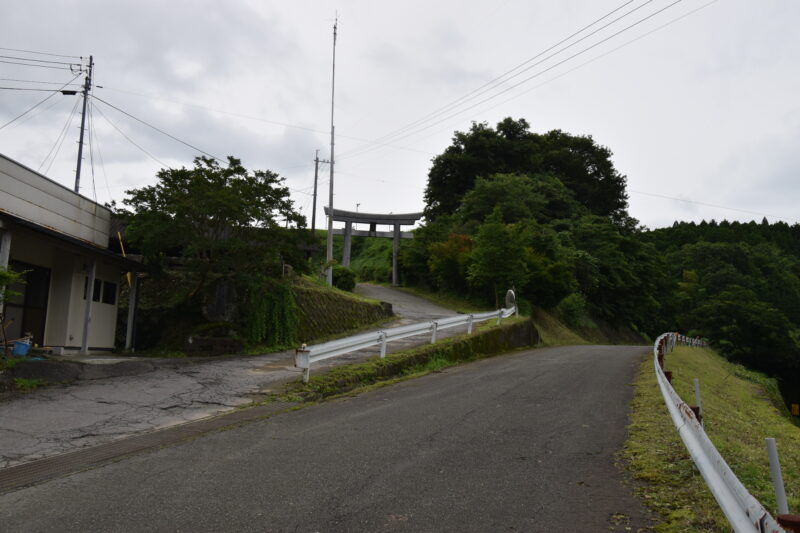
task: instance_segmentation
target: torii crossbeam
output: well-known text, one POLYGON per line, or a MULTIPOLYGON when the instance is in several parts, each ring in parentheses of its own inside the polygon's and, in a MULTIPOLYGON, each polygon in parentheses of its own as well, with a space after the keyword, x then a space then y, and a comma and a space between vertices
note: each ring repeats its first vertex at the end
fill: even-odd
MULTIPOLYGON (((413 238, 413 232, 401 232, 401 225, 412 225, 423 216, 423 212, 403 214, 374 214, 347 211, 333 208, 333 221, 345 222, 345 229, 334 229, 334 234, 344 235, 344 242, 342 263, 345 267, 350 265, 351 246, 352 236, 393 238, 392 283, 395 286, 399 285, 398 253, 401 238, 413 238), (369 224, 369 231, 353 230, 353 223, 369 224), (388 225, 393 227, 393 231, 377 231, 377 225, 388 225)), ((329 216, 329 206, 324 206, 325 212, 329 216)))

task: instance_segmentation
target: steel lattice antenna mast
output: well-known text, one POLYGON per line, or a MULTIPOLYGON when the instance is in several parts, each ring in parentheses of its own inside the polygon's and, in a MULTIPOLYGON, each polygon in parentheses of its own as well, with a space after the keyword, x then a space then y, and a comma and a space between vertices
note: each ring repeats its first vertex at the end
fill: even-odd
POLYGON ((80 178, 82 161, 82 157, 86 114, 88 94, 91 87, 91 83, 93 64, 93 56, 90 56, 88 69, 83 91, 83 105, 81 123, 79 141, 78 154, 75 179, 74 192, 79 193, 80 178))
POLYGON ((333 285, 333 271, 332 267, 333 255, 333 219, 334 215, 333 211, 334 181, 334 133, 335 129, 334 124, 334 106, 335 84, 335 66, 338 14, 333 27, 333 44, 331 106, 331 131, 330 154, 329 210, 328 217, 327 246, 326 262, 327 266, 326 273, 326 278, 329 285, 333 285))

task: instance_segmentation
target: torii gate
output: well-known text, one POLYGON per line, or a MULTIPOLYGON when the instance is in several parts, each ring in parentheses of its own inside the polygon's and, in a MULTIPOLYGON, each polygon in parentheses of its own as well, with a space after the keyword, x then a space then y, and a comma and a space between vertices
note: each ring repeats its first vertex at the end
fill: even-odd
MULTIPOLYGON (((413 232, 401 232, 400 225, 412 225, 423 216, 423 212, 403 214, 375 214, 354 212, 333 208, 333 221, 345 222, 345 229, 334 229, 334 235, 344 235, 344 243, 342 263, 345 267, 350 265, 351 246, 352 236, 393 238, 392 283, 395 286, 399 285, 398 255, 401 238, 413 238, 413 232), (369 224, 369 231, 353 230, 353 223, 369 224), (376 225, 393 225, 393 231, 376 231, 376 225)), ((325 214, 329 216, 329 206, 324 206, 325 214)))

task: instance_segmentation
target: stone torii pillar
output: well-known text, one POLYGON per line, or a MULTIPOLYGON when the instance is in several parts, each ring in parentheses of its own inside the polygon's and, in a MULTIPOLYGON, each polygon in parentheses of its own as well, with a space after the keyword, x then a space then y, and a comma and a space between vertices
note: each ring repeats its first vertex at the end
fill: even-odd
MULTIPOLYGON (((343 266, 349 266, 351 257, 352 236, 380 237, 393 239, 392 277, 392 284, 395 286, 399 285, 398 255, 401 238, 413 238, 413 233, 401 231, 401 225, 412 225, 423 216, 423 212, 403 214, 375 214, 347 211, 333 208, 333 220, 339 222, 345 222, 345 229, 334 229, 334 235, 344 235, 344 244, 342 262, 343 266), (369 224, 369 231, 353 230, 353 223, 369 224), (387 225, 392 226, 392 231, 377 231, 377 225, 387 225)), ((325 213, 329 216, 329 207, 325 206, 325 213)))

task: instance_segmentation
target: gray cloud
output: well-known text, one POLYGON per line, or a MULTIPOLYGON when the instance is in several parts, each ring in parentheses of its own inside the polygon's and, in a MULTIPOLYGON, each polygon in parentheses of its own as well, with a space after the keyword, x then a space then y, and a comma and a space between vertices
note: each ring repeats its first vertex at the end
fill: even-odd
MULTIPOLYGON (((506 116, 526 117, 537 132, 555 128, 592 136, 615 152, 614 161, 633 189, 765 213, 790 214, 800 198, 795 145, 799 134, 800 40, 794 29, 800 5, 776 0, 730 0, 718 3, 570 74, 565 71, 616 46, 611 42, 492 101, 411 136, 388 143, 420 149, 421 153, 384 147, 341 160, 336 203, 369 205, 372 211, 418 210, 431 155, 445 149, 455 129, 466 130, 472 120, 494 123, 506 116)), ((8 0, 0 20, 0 47, 96 56, 96 95, 192 144, 219 156, 236 155, 249 167, 277 170, 294 189, 307 189, 312 178, 314 150, 328 156, 332 8, 325 2, 284 3, 187 1, 8 0), (225 114, 168 102, 164 98, 230 112, 225 114), (266 119, 249 121, 234 114, 266 119)), ((410 2, 400 5, 353 0, 342 3, 337 78, 337 154, 364 145, 345 136, 371 139, 386 134, 475 89, 618 5, 614 1, 510 2, 490 6, 477 2, 410 2)), ((0 151, 36 169, 66 121, 74 97, 56 95, 53 107, 14 127, 0 130, 0 151)), ((122 189, 152 183, 158 166, 95 114, 95 124, 110 184, 98 187, 98 196, 121 195, 122 189)), ((649 226, 669 224, 675 219, 725 218, 725 210, 631 193, 631 212, 649 226)), ((196 152, 97 103, 130 138, 169 165, 189 165, 196 152)), ((50 176, 68 183, 74 170, 77 124, 73 122, 50 176)), ((0 91, 0 124, 42 99, 45 94, 0 91)), ((69 73, 0 64, 0 77, 57 81, 69 79, 69 73)), ((628 40, 702 4, 691 0, 626 36, 628 40)), ((729 210, 729 218, 748 219, 748 215, 729 210)), ((307 203, 308 196, 299 194, 298 204, 307 203)))

